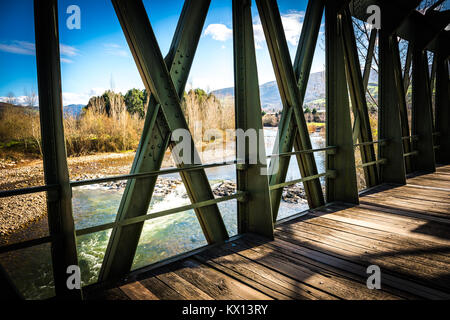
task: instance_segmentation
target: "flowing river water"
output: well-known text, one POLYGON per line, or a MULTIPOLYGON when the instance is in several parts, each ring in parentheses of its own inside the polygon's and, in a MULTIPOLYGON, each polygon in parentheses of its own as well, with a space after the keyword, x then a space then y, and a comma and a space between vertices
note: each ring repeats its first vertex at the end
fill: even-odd
MULTIPOLYGON (((132 270, 151 264, 178 254, 198 248, 207 244, 193 209, 163 217, 153 219, 145 222, 133 264, 132 270)), ((3 265, 11 276, 19 289, 26 298, 35 299, 50 297, 54 294, 49 243, 0 256, 3 265)), ((104 186, 96 185, 92 186, 73 188, 73 212, 76 229, 81 229, 115 221, 116 214, 123 194, 123 188, 109 188, 104 186)), ((111 232, 111 229, 91 234, 77 237, 77 247, 83 285, 91 284, 97 281, 98 275, 111 232)), ((156 185, 155 191, 162 187, 166 190, 165 194, 156 193, 152 198, 148 213, 156 212, 190 204, 189 198, 178 174, 165 175, 165 186, 156 185)), ((207 169, 206 173, 213 189, 225 181, 236 182, 236 169, 234 165, 220 167, 207 169)), ((237 234, 237 206, 236 199, 218 204, 229 235, 237 234)), ((289 203, 282 200, 278 218, 280 219, 302 211, 308 208, 306 203, 289 203)), ((276 137, 276 128, 264 129, 267 154, 271 154, 276 137)), ((293 156, 288 169, 287 181, 300 178, 297 162, 293 156)), ((315 155, 319 173, 325 171, 325 152, 317 152, 315 155)), ((318 133, 312 133, 311 137, 313 148, 320 148, 324 146, 324 138, 318 133)))

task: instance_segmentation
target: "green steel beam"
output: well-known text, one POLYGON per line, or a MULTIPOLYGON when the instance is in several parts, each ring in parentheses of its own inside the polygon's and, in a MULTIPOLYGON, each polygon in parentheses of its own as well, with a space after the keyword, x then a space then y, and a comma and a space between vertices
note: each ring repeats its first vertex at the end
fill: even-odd
POLYGON ((408 90, 410 83, 410 75, 412 59, 412 45, 408 43, 408 47, 406 57, 404 72, 403 73, 403 77, 404 89, 405 95, 408 91, 408 90))
MULTIPOLYGON (((164 62, 145 10, 141 0, 126 1, 121 0, 112 1, 145 86, 152 94, 141 140, 132 169, 132 173, 145 172, 159 170, 167 147, 173 147, 169 137, 175 129, 189 129, 181 109, 180 103, 208 9, 210 1, 186 0, 169 53, 164 62)), ((113 229, 98 280, 101 281, 122 276, 130 270, 143 226, 143 223, 113 229)), ((157 177, 147 179, 130 180, 125 191, 116 220, 118 221, 146 214, 157 177)), ((208 242, 220 242, 227 239, 228 235, 218 208, 215 204, 208 207, 199 208, 195 210, 203 231, 208 242)), ((204 170, 180 173, 188 194, 192 203, 209 200, 214 198, 204 170)), ((189 167, 194 164, 183 164, 179 167, 189 167)), ((198 157, 194 146, 194 160, 198 157)))
POLYGON ((379 159, 389 159, 386 163, 380 167, 380 180, 384 183, 391 183, 406 184, 406 176, 405 161, 410 158, 405 159, 403 155, 406 152, 410 152, 410 148, 404 151, 404 146, 409 144, 409 140, 403 140, 402 136, 409 136, 409 129, 405 124, 405 120, 407 125, 406 105, 404 96, 400 62, 398 54, 398 45, 396 35, 389 34, 382 28, 379 35, 379 95, 380 99, 379 104, 379 135, 381 139, 389 139, 389 142, 384 145, 380 145, 378 149, 379 159), (407 132, 401 132, 407 128, 407 132))
POLYGON ((64 134, 63 120, 60 61, 57 0, 40 1, 34 0, 34 7, 37 75, 39 94, 39 108, 41 128, 44 174, 46 185, 59 185, 59 191, 47 191, 47 207, 50 236, 56 236, 51 245, 52 263, 56 297, 63 299, 71 299, 78 300, 82 299, 81 289, 69 289, 67 285, 67 268, 72 265, 78 265, 74 222, 72 212, 72 193, 70 185, 64 134))
MULTIPOLYGON (((450 18, 450 10, 440 12, 428 12, 424 15, 417 11, 411 12, 397 29, 397 35, 404 39, 409 41, 409 43, 417 47, 425 48, 433 52, 437 52, 437 48, 433 45, 434 41, 447 26, 450 18)), ((448 33, 443 33, 447 47, 450 40, 448 33)))
POLYGON ((415 169, 433 172, 435 171, 435 158, 433 146, 433 128, 431 110, 431 97, 429 85, 429 77, 428 60, 426 56, 426 52, 421 48, 414 46, 413 50, 412 67, 412 135, 419 135, 419 138, 414 149, 419 152, 419 156, 415 158, 415 169))
MULTIPOLYGON (((276 0, 256 0, 270 54, 283 106, 283 113, 278 132, 279 146, 274 148, 274 153, 284 153, 292 151, 293 146, 296 151, 312 149, 312 147, 303 111, 303 98, 299 92, 307 90, 296 85, 298 81, 292 65, 276 0)), ((296 72, 299 76, 303 74, 302 82, 305 87, 308 79, 322 14, 320 13, 320 9, 323 5, 322 1, 309 1, 307 12, 305 19, 306 25, 316 26, 309 28, 302 28, 300 46, 297 56, 296 72)), ((321 207, 324 203, 323 194, 319 178, 303 184, 310 208, 321 207)), ((317 170, 314 154, 298 154, 297 156, 300 172, 303 177, 317 175, 317 170)), ((285 181, 289 163, 289 158, 279 159, 279 171, 270 177, 270 185, 278 184, 285 181)), ((271 195, 273 216, 275 221, 278 213, 282 190, 275 190, 271 195)))
MULTIPOLYGON (((395 34, 388 39, 382 39, 386 41, 384 50, 391 50, 385 54, 385 58, 393 60, 386 60, 387 65, 385 65, 385 76, 384 80, 388 84, 383 88, 387 88, 385 99, 387 100, 390 107, 390 103, 397 104, 400 114, 401 137, 410 136, 410 131, 407 108, 406 95, 404 88, 403 76, 401 64, 399 48, 396 35, 395 34), (390 101, 390 95, 393 88, 395 88, 397 93, 397 99, 390 101), (392 73, 393 72, 394 79, 391 79, 392 73), (388 87, 393 85, 394 83, 394 87, 388 87)), ((411 159, 409 157, 405 159, 405 167, 406 173, 411 173, 413 170, 411 159)), ((403 140, 403 152, 407 153, 411 152, 411 142, 408 140, 403 140)), ((396 119, 389 119, 389 121, 396 121, 396 119)), ((396 152, 393 148, 391 151, 396 152)), ((396 135, 395 139, 399 138, 396 135)), ((389 130, 391 129, 387 128, 385 129, 389 130)))
MULTIPOLYGON (((342 37, 345 61, 345 68, 354 116, 359 118, 359 132, 358 136, 360 142, 373 142, 365 92, 357 50, 355 37, 350 12, 348 8, 344 8, 341 12, 342 37)), ((372 187, 378 184, 378 172, 376 166, 364 167, 365 178, 367 187, 372 187)), ((362 146, 360 149, 362 161, 363 163, 372 162, 376 160, 374 144, 362 146)))
POLYGON ((437 162, 441 164, 450 164, 450 90, 449 71, 448 62, 440 53, 436 53, 436 105, 436 130, 440 133, 439 142, 440 147, 437 153, 437 162))
MULTIPOLYGON (((364 92, 367 92, 368 84, 372 68, 372 64, 375 51, 375 47, 377 35, 377 29, 373 28, 371 31, 369 39, 369 44, 366 57, 365 66, 363 74, 363 82, 364 92)), ((359 138, 360 119, 358 113, 355 116, 353 127, 353 141, 355 145, 359 138)))
POLYGON ((343 42, 340 38, 343 37, 338 17, 338 13, 341 7, 340 1, 328 0, 325 7, 325 17, 326 59, 326 141, 327 146, 338 146, 336 154, 327 154, 326 162, 327 170, 335 170, 336 174, 335 178, 326 177, 326 192, 327 202, 340 201, 350 203, 358 204, 359 200, 356 173, 355 161, 352 134, 350 110, 346 75, 345 70, 343 42))
POLYGON ((247 192, 247 201, 238 201, 238 229, 240 234, 249 232, 254 233, 273 239, 273 222, 268 181, 265 148, 261 112, 258 77, 254 41, 251 8, 251 0, 233 0, 233 28, 234 50, 235 92, 236 128, 244 131, 255 130, 257 141, 256 149, 250 146, 250 141, 245 140, 245 153, 244 166, 237 165, 237 190, 247 192), (258 161, 253 164, 250 159, 258 161))
POLYGON ((367 53, 363 75, 363 86, 366 92, 367 89, 371 71, 372 69, 372 65, 373 59, 375 52, 375 48, 378 31, 374 27, 371 31, 369 39, 369 44, 368 48, 367 53))

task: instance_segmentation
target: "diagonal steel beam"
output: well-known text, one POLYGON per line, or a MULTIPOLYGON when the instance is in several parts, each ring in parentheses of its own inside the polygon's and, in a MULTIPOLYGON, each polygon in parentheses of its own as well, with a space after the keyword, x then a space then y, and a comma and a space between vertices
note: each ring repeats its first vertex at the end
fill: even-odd
MULTIPOLYGON (((390 68, 388 61, 392 59, 393 79, 387 79, 381 84, 385 87, 390 87, 393 83, 397 93, 397 99, 395 103, 398 107, 400 115, 401 135, 402 137, 406 137, 410 135, 410 131, 408 117, 406 98, 406 94, 404 88, 400 55, 398 43, 396 39, 396 35, 393 36, 389 37, 385 46, 388 46, 383 50, 390 50, 387 54, 385 68, 390 68)), ((406 173, 409 173, 413 171, 411 157, 406 157, 404 160, 406 173)), ((403 153, 411 153, 411 143, 409 139, 405 139, 403 142, 403 153)), ((391 71, 386 70, 386 77, 392 77, 391 71)), ((389 88, 388 91, 393 89, 389 88)))
POLYGON ((408 44, 407 54, 406 57, 405 66, 403 74, 404 91, 406 95, 407 94, 410 83, 411 78, 410 73, 411 69, 412 57, 412 46, 409 42, 408 44))
POLYGON ((248 193, 248 201, 238 201, 238 226, 240 234, 249 232, 259 234, 273 239, 273 220, 271 208, 268 180, 266 173, 267 169, 264 143, 263 128, 261 118, 261 110, 258 79, 251 10, 251 0, 233 0, 233 28, 234 50, 235 90, 236 128, 244 131, 251 130, 256 130, 257 147, 253 148, 248 140, 245 141, 245 151, 244 166, 238 166, 237 175, 237 189, 248 193))
MULTIPOLYGON (((367 92, 368 84, 372 68, 372 64, 375 51, 375 47, 377 35, 377 29, 373 28, 371 31, 369 39, 369 44, 368 48, 365 62, 365 66, 363 74, 363 80, 364 92, 367 92)), ((357 140, 359 139, 359 135, 360 119, 357 113, 354 120, 353 129, 353 141, 356 145, 357 140)))
MULTIPOLYGON (((179 128, 189 130, 179 103, 182 96, 209 6, 210 1, 187 0, 184 5, 171 47, 165 61, 163 60, 144 7, 141 0, 126 1, 122 0, 112 0, 113 4, 144 83, 148 91, 152 93, 141 140, 132 169, 133 173, 159 170, 168 144, 171 148, 170 133, 179 128)), ((104 280, 121 276, 130 270, 142 229, 143 223, 114 229, 109 242, 100 274, 99 279, 104 280)), ((116 219, 118 221, 146 214, 157 178, 129 180, 116 219)), ((221 242, 229 237, 216 204, 195 210, 203 231, 208 242, 221 242)), ((181 173, 182 178, 191 201, 196 202, 212 199, 214 197, 204 170, 181 173)), ((194 158, 198 156, 194 150, 194 158)), ((184 168, 190 166, 183 163, 184 168)))
MULTIPOLYGON (((341 15, 342 37, 347 78, 354 116, 359 118, 359 132, 358 136, 361 143, 369 142, 373 142, 365 93, 357 51, 355 37, 349 9, 347 7, 342 10, 341 15)), ((369 188, 378 184, 378 172, 376 166, 368 166, 364 168, 366 184, 369 188)), ((360 147, 362 162, 365 163, 376 161, 376 158, 373 144, 365 145, 360 147)))
MULTIPOLYGON (((273 0, 256 0, 257 4, 277 81, 278 86, 283 105, 283 113, 278 132, 279 146, 274 148, 274 153, 283 153, 292 151, 293 145, 296 151, 312 148, 305 118, 303 112, 303 98, 300 92, 305 92, 308 79, 323 10, 323 1, 313 1, 308 3, 307 15, 304 22, 312 28, 302 28, 302 32, 295 70, 302 79, 297 79, 293 69, 277 3, 273 0), (301 80, 301 89, 297 85, 297 80, 301 80)), ((319 178, 304 183, 305 190, 310 208, 318 207, 324 204, 323 194, 319 178)), ((302 177, 317 175, 317 168, 313 154, 304 154, 296 156, 302 177)), ((270 185, 274 185, 285 181, 289 163, 289 158, 285 159, 280 159, 278 172, 270 177, 270 185)), ((280 203, 282 190, 272 191, 271 199, 272 203, 272 211, 276 220, 280 203)))

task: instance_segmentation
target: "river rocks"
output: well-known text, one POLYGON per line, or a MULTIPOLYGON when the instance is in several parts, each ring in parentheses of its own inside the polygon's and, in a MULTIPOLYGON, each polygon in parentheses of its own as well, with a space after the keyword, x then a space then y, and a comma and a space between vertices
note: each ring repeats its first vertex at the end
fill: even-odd
POLYGON ((213 192, 215 196, 223 197, 224 196, 228 196, 234 194, 236 189, 236 185, 234 182, 227 180, 225 180, 213 188, 213 192))
POLYGON ((289 186, 284 188, 282 195, 282 200, 286 202, 295 204, 300 203, 307 203, 306 196, 303 186, 301 184, 297 184, 295 185, 289 186))

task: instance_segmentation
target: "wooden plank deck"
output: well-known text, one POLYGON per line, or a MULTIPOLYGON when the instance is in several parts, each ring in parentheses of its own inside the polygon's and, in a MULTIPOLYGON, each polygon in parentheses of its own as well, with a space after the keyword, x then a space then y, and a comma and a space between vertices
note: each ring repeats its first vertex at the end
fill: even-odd
POLYGON ((299 218, 277 226, 274 241, 268 241, 256 236, 250 235, 169 265, 140 275, 136 281, 118 286, 107 290, 88 292, 88 299, 129 299, 144 300, 167 299, 235 299, 240 300, 253 299, 450 299, 450 166, 437 168, 436 173, 418 176, 408 179, 408 185, 398 187, 383 185, 362 194, 359 207, 337 203, 320 210, 314 210, 299 218), (381 269, 381 290, 369 290, 366 285, 367 275, 366 270, 369 265, 378 265, 381 269))

